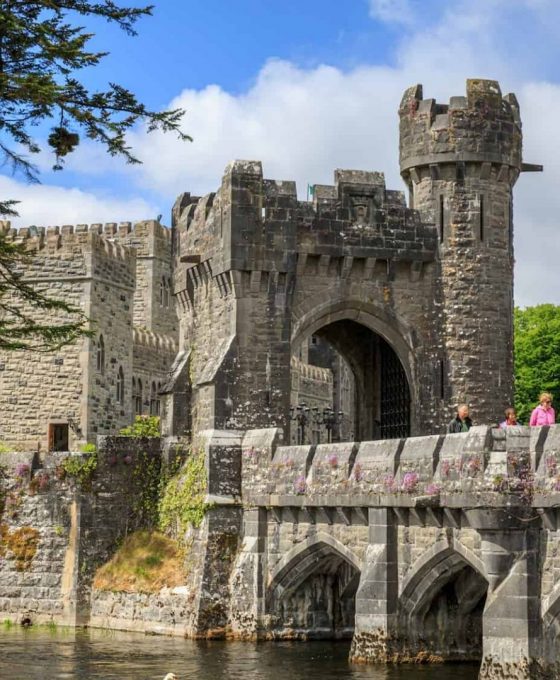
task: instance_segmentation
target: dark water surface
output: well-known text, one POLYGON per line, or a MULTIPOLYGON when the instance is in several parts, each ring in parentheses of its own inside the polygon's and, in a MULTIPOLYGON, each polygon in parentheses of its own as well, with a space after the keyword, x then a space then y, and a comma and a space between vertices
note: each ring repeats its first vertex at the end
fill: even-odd
POLYGON ((174 672, 180 680, 300 680, 330 680, 341 679, 364 680, 476 680, 478 667, 471 665, 378 667, 350 665, 347 660, 349 644, 337 642, 279 643, 195 642, 177 638, 94 630, 77 632, 61 629, 54 631, 39 629, 22 630, 18 629, 0 630, 0 679, 21 680, 48 680, 61 678, 123 680, 161 680, 169 672, 174 672))

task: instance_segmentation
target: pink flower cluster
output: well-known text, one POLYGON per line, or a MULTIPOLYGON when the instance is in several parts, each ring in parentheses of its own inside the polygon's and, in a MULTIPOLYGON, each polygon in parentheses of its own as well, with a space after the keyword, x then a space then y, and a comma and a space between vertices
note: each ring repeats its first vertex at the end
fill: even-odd
POLYGON ((306 493, 307 488, 306 477, 303 475, 299 475, 294 482, 294 490, 296 494, 301 495, 306 493))
POLYGON ((327 461, 330 466, 334 468, 338 467, 338 457, 336 453, 332 453, 327 457, 327 461))
POLYGON ((364 477, 364 473, 362 467, 359 462, 354 465, 353 471, 353 475, 354 481, 358 482, 362 481, 364 477))
POLYGON ((419 475, 415 472, 408 472, 404 474, 402 481, 401 486, 402 491, 406 493, 413 493, 417 488, 419 480, 419 475))
POLYGON ((426 486, 425 491, 426 495, 432 496, 440 494, 441 488, 438 484, 434 483, 430 483, 426 486))

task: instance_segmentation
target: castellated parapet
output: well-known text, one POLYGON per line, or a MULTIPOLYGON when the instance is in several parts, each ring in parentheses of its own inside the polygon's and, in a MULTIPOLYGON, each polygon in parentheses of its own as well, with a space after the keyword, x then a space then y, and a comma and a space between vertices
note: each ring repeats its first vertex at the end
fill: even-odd
POLYGON ((509 94, 503 97, 497 81, 472 79, 467 81, 467 95, 450 97, 449 104, 441 104, 432 99, 423 99, 423 89, 421 85, 410 87, 404 94, 399 108, 400 124, 400 160, 401 172, 436 163, 491 163, 506 167, 518 175, 521 169, 522 136, 519 106, 515 95, 509 94))

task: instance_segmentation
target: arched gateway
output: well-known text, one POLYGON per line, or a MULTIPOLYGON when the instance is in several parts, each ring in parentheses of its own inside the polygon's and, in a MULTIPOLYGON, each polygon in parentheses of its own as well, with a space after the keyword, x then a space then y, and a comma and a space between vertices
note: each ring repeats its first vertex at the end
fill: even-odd
MULTIPOLYGON (((188 371, 192 384, 192 425, 193 429, 280 426, 289 433, 292 383, 292 359, 311 338, 320 338, 345 362, 352 387, 352 424, 347 433, 360 440, 420 434, 441 426, 445 404, 452 393, 444 375, 445 350, 440 341, 440 316, 426 311, 438 293, 437 236, 434 225, 423 224, 419 213, 407 207, 402 192, 387 190, 382 173, 336 170, 334 186, 316 186, 312 203, 298 201, 294 183, 263 179, 261 163, 236 161, 228 166, 219 191, 199 200, 183 194, 174 208, 174 241, 177 258, 176 288, 182 311, 181 329, 192 354, 188 371)), ((336 400, 322 395, 323 403, 336 410, 336 400)), ((180 423, 171 429, 180 432, 180 423)))

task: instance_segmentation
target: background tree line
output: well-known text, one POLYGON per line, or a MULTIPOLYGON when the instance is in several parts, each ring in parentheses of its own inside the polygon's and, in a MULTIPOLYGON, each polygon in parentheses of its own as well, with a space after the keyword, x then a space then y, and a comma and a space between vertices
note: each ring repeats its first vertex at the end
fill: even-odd
MULTIPOLYGON (((539 393, 545 391, 552 393, 556 400, 560 400, 560 306, 549 304, 543 304, 522 309, 516 308, 514 314, 514 349, 515 371, 515 406, 519 420, 527 425, 532 409, 537 405, 539 393)), ((553 404, 558 411, 558 404, 553 404)))

